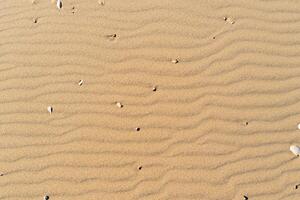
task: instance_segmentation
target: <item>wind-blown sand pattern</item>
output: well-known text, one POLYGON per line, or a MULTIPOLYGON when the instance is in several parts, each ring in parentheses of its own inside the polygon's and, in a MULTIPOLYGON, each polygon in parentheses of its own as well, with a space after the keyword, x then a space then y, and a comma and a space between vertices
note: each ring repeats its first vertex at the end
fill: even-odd
POLYGON ((62 8, 58 9, 55 1, 45 0, 0 0, 0 93, 0 200, 24 200, 43 199, 47 194, 50 200, 197 200, 239 200, 247 197, 251 200, 295 200, 300 198, 300 191, 296 185, 300 183, 300 160, 289 151, 290 145, 300 145, 300 133, 298 127, 300 114, 300 1, 258 0, 203 1, 195 0, 104 0, 62 0, 62 8), (49 114, 48 105, 52 108, 49 114))

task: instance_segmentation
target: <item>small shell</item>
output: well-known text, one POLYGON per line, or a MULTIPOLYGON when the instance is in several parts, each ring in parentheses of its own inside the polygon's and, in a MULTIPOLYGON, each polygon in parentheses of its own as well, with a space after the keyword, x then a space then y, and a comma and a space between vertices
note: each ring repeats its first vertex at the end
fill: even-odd
POLYGON ((57 3, 56 4, 58 9, 61 9, 62 7, 62 0, 57 0, 57 3))
POLYGON ((176 64, 180 61, 178 59, 174 59, 170 62, 174 63, 172 64, 176 64))
POLYGON ((105 1, 103 0, 98 0, 98 3, 103 6, 105 5, 105 1))
POLYGON ((48 105, 47 109, 50 114, 53 112, 53 107, 49 106, 48 105))
POLYGON ((80 86, 83 84, 83 80, 80 80, 78 83, 79 87, 80 86))
POLYGON ((300 148, 299 147, 295 145, 291 145, 290 148, 290 150, 294 155, 299 156, 300 154, 300 148))
POLYGON ((123 106, 122 103, 118 102, 116 102, 116 106, 120 108, 124 107, 123 106))
POLYGON ((117 34, 110 34, 105 36, 109 39, 108 40, 112 41, 116 39, 117 38, 117 34))

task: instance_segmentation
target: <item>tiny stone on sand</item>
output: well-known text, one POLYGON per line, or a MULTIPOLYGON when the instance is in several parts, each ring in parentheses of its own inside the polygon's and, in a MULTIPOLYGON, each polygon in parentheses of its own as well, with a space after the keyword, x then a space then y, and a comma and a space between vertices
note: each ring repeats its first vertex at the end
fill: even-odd
POLYGON ((103 6, 105 5, 105 1, 103 0, 99 0, 98 3, 103 6))
POLYGON ((44 200, 49 200, 50 199, 48 195, 46 195, 45 197, 44 195, 44 200))
POLYGON ((116 102, 116 106, 119 108, 122 108, 123 106, 123 104, 119 102, 116 102))
POLYGON ((300 122, 297 126, 297 127, 300 131, 300 122))
POLYGON ((294 155, 299 156, 300 154, 300 150, 299 146, 293 145, 291 145, 290 148, 290 150, 294 155))
POLYGON ((137 126, 136 131, 140 131, 140 128, 138 127, 137 126))
POLYGON ((80 80, 78 83, 79 86, 82 86, 83 82, 83 80, 80 80))
POLYGON ((234 24, 235 22, 232 18, 228 17, 223 17, 224 21, 225 21, 231 24, 234 24))
POLYGON ((61 9, 63 5, 62 2, 62 0, 57 0, 57 3, 56 4, 58 9, 61 9))
POLYGON ((174 63, 172 64, 176 64, 180 61, 178 59, 174 59, 170 62, 174 63))
POLYGON ((107 38, 112 41, 112 40, 116 39, 117 35, 115 34, 110 34, 105 36, 107 37, 107 38))
POLYGON ((157 87, 155 86, 153 86, 152 91, 156 91, 157 89, 157 87))
POLYGON ((53 112, 53 107, 52 106, 48 106, 47 109, 50 114, 53 112))

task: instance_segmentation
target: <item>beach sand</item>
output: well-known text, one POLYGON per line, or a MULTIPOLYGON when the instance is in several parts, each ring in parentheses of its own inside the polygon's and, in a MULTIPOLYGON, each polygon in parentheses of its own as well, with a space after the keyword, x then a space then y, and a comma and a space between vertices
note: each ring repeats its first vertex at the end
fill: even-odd
POLYGON ((295 200, 300 198, 300 189, 295 188, 300 182, 300 160, 289 151, 290 145, 300 145, 300 131, 297 126, 300 121, 300 1, 256 0, 202 0, 103 0, 64 0, 60 6, 53 0, 0 0, 0 149, 0 200, 42 200, 47 194, 50 200, 241 200, 295 200))

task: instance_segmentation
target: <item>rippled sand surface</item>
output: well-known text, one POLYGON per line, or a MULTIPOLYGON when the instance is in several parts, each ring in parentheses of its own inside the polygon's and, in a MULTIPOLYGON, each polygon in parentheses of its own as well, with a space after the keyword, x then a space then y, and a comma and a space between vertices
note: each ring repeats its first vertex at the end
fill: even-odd
POLYGON ((56 1, 46 0, 0 0, 0 200, 42 200, 46 194, 50 200, 241 200, 299 200, 300 190, 295 188, 300 182, 300 160, 289 151, 290 145, 300 145, 300 130, 296 127, 300 121, 300 1, 259 0, 105 0, 63 0, 58 7, 56 1))

